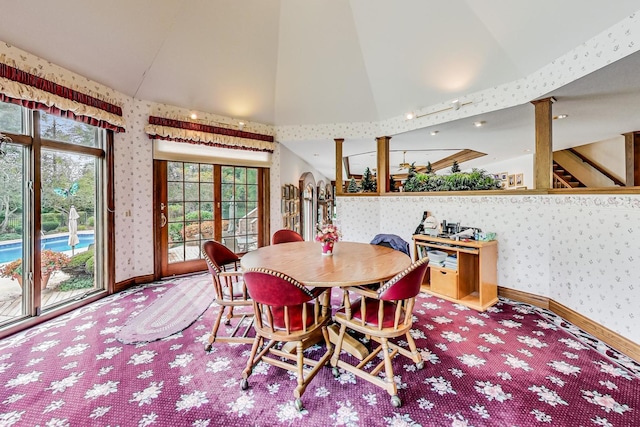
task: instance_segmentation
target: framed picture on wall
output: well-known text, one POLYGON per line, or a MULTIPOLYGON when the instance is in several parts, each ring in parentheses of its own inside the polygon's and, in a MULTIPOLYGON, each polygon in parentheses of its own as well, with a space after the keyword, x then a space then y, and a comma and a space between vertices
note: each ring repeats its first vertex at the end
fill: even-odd
POLYGON ((523 182, 523 173, 518 173, 520 174, 516 174, 515 181, 515 185, 518 186, 522 186, 523 182))
POLYGON ((497 175, 499 175, 499 179, 503 181, 506 181, 508 176, 508 172, 503 172, 499 174, 497 175))
POLYGON ((515 174, 511 174, 513 175, 508 175, 508 187, 514 187, 515 185, 515 174))

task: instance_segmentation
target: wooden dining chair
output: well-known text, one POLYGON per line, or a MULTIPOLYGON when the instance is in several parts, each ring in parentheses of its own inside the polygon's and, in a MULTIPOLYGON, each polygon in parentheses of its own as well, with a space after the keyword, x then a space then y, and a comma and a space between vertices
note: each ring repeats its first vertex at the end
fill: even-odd
POLYGON ((286 229, 281 229, 276 231, 272 237, 272 244, 277 244, 291 242, 304 241, 304 238, 298 233, 292 230, 286 229))
POLYGON ((329 307, 329 288, 321 288, 309 289, 295 279, 282 273, 262 268, 246 270, 244 276, 245 282, 253 301, 255 317, 254 327, 256 335, 248 362, 242 374, 241 389, 245 390, 249 387, 248 379, 254 367, 261 361, 296 373, 297 386, 294 390, 295 406, 300 412, 303 408, 301 398, 306 388, 322 366, 328 363, 332 353, 332 347, 327 329, 327 325, 331 318, 329 307), (311 340, 320 340, 323 336, 326 347, 325 353, 317 361, 303 356, 304 342, 311 340), (276 347, 277 343, 297 342, 296 353, 292 354, 276 347), (264 345, 265 339, 269 342, 264 345))
POLYGON ((220 306, 205 350, 210 351, 214 342, 253 343, 253 337, 246 336, 251 329, 254 311, 247 309, 253 305, 243 279, 238 256, 224 245, 216 241, 208 241, 203 244, 203 255, 212 276, 212 280, 215 292, 215 303, 220 306), (241 318, 228 336, 217 336, 221 321, 224 315, 227 310, 224 324, 228 326, 233 318, 241 318), (244 309, 234 313, 234 308, 244 309), (244 325, 243 331, 239 329, 244 325))
POLYGON ((339 367, 386 390, 391 396, 392 406, 399 407, 403 404, 397 394, 397 388, 394 378, 392 360, 398 353, 413 360, 419 370, 425 365, 410 333, 416 294, 420 293, 420 288, 428 266, 428 257, 417 261, 375 290, 359 287, 345 287, 343 307, 334 314, 334 319, 340 326, 335 350, 331 361, 334 376, 339 377, 339 367), (379 344, 362 361, 353 365, 339 358, 347 328, 363 334, 379 344), (410 350, 403 348, 388 340, 405 335, 410 350), (374 358, 382 351, 383 360, 373 366, 374 358), (359 296, 358 300, 352 301, 349 294, 355 294, 359 296), (385 372, 385 380, 378 375, 383 368, 385 372))

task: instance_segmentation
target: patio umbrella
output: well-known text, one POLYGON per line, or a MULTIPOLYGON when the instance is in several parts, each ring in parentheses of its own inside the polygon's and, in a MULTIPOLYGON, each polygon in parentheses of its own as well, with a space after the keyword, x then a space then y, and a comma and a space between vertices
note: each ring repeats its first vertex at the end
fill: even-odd
POLYGON ((74 247, 79 243, 77 222, 79 215, 76 210, 74 206, 72 205, 69 212, 69 216, 68 227, 69 235, 68 244, 72 249, 72 256, 74 253, 74 247))

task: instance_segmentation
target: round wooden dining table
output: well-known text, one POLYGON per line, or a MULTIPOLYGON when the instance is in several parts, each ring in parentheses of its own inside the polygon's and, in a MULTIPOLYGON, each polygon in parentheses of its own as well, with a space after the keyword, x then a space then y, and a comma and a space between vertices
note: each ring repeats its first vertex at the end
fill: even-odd
POLYGON ((387 247, 363 243, 339 241, 335 243, 332 256, 322 255, 321 244, 317 242, 302 241, 285 243, 262 247, 247 253, 241 259, 241 265, 243 269, 258 268, 266 268, 280 272, 296 279, 307 286, 314 287, 342 287, 369 284, 388 280, 411 265, 411 258, 405 254, 387 247))
MULTIPOLYGON (((244 270, 255 268, 266 268, 283 273, 310 287, 344 287, 378 283, 388 280, 411 265, 411 258, 404 253, 383 246, 352 242, 335 242, 333 255, 323 255, 320 243, 303 241, 284 243, 262 247, 247 253, 241 259, 241 265, 244 270)), ((345 336, 342 349, 361 360, 368 356, 368 349, 353 337, 345 336)), ((331 341, 335 344, 338 336, 338 325, 332 325, 328 328, 331 341)), ((290 342, 285 348, 292 352, 296 349, 290 342)), ((314 343, 305 343, 306 346, 314 343)))

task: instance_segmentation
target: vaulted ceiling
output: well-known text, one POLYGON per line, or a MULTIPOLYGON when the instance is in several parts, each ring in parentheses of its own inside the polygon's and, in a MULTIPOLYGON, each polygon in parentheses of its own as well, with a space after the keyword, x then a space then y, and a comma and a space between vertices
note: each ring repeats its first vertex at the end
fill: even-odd
POLYGON ((534 0, 391 0, 115 0, 101 1, 71 0, 0 0, 3 18, 0 27, 0 39, 132 97, 225 116, 279 126, 383 121, 417 108, 434 105, 527 76, 637 11, 637 0, 534 0))

